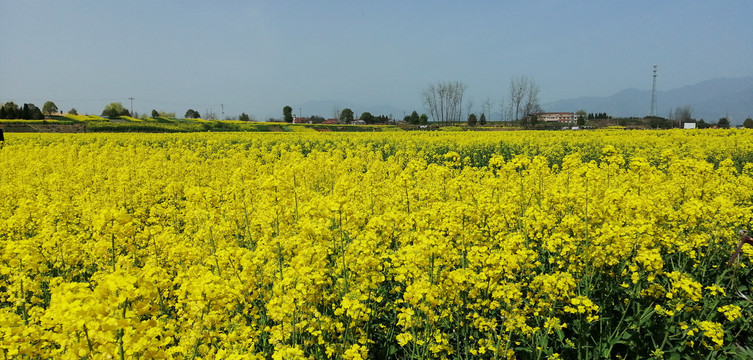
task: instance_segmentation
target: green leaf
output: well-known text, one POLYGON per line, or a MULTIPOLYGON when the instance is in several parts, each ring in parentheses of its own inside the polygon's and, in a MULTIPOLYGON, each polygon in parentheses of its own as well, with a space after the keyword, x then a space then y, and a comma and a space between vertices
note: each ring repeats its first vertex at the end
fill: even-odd
POLYGON ((396 353, 397 353, 397 349, 394 345, 390 345, 387 351, 388 355, 392 355, 396 353))
POLYGON ((556 331, 559 341, 564 341, 565 336, 564 332, 560 329, 559 329, 556 331))

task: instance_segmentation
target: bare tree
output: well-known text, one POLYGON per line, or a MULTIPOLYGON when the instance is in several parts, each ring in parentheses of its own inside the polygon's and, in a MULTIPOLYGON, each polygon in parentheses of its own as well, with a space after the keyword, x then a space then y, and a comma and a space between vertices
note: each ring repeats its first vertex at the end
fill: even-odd
POLYGON ((341 113, 341 109, 337 106, 333 106, 332 114, 333 118, 338 119, 340 118, 341 113))
POLYGON ((431 84, 423 93, 424 104, 428 110, 432 118, 436 121, 442 124, 453 123, 458 123, 462 121, 462 107, 464 91, 468 87, 463 83, 455 81, 453 82, 431 84))
POLYGON ((676 119, 677 120, 682 123, 683 122, 690 122, 692 119, 692 107, 689 105, 682 105, 684 106, 677 107, 675 111, 675 115, 676 119))
POLYGON ((670 120, 677 120, 678 124, 678 127, 682 127, 682 124, 688 122, 692 122, 692 107, 689 105, 684 105, 676 108, 674 115, 675 119, 670 118, 670 120))
POLYGON ((528 83, 528 77, 523 76, 511 80, 510 85, 510 106, 511 112, 514 116, 513 120, 518 121, 520 118, 520 111, 523 104, 523 100, 525 96, 528 83))
POLYGON ((491 120, 491 108, 492 108, 494 104, 493 100, 489 97, 487 97, 487 98, 482 104, 482 112, 486 114, 487 119, 491 120))
POLYGON ((539 102, 539 86, 530 78, 526 76, 520 76, 520 77, 512 79, 510 85, 510 111, 514 116, 514 120, 520 120, 522 117, 541 112, 541 108, 539 102))
POLYGON ((469 100, 466 100, 466 117, 470 115, 472 111, 474 103, 471 99, 467 99, 469 100))
POLYGON ((511 118, 510 112, 510 108, 506 107, 505 100, 504 98, 500 100, 500 121, 507 121, 511 118))
POLYGON ((526 116, 540 113, 542 111, 541 107, 539 103, 539 86, 534 82, 530 80, 529 84, 525 102, 524 113, 523 115, 526 116))

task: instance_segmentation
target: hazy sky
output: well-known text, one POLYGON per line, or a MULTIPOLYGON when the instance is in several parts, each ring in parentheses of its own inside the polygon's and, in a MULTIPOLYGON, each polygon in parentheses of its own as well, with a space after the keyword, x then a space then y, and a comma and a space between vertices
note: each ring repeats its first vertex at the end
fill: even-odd
POLYGON ((476 112, 488 97, 497 103, 508 94, 510 78, 527 75, 540 85, 542 102, 584 96, 607 96, 626 88, 650 89, 652 64, 659 66, 658 89, 667 90, 718 77, 753 76, 753 1, 626 0, 572 1, 234 1, 42 1, 0 0, 0 101, 31 102, 39 106, 52 99, 62 111, 75 107, 80 113, 99 114, 107 103, 119 101, 129 108, 132 96, 135 111, 142 113, 155 109, 183 115, 189 107, 203 112, 210 107, 219 115, 222 103, 227 116, 245 112, 260 120, 280 116, 283 105, 297 107, 310 101, 334 100, 363 105, 366 112, 369 106, 390 105, 398 109, 425 111, 420 94, 431 83, 457 80, 467 84, 466 98, 474 100, 476 112))

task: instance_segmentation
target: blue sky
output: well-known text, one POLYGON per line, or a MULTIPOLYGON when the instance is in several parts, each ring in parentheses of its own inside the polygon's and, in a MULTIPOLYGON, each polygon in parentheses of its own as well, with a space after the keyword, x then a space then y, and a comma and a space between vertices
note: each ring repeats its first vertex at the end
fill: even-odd
POLYGON ((41 104, 52 99, 63 111, 74 107, 81 113, 99 114, 108 102, 120 101, 129 108, 129 97, 134 97, 134 110, 141 113, 155 109, 183 115, 188 108, 220 112, 220 103, 231 117, 244 112, 260 120, 280 116, 283 105, 299 106, 314 101, 334 100, 363 107, 355 112, 370 111, 370 106, 387 105, 406 111, 425 111, 420 94, 431 82, 460 81, 467 85, 466 98, 473 101, 475 112, 488 97, 498 105, 508 94, 509 81, 524 74, 540 85, 542 103, 581 96, 607 96, 626 88, 650 89, 652 64, 659 65, 658 89, 667 90, 718 77, 753 76, 753 1, 380 1, 75 1, 0 0, 0 101, 41 104))

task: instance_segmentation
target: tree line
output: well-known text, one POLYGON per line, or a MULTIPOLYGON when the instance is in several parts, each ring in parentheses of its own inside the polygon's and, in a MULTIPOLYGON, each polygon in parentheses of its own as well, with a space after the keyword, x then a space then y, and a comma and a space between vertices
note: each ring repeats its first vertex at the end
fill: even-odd
POLYGON ((58 112, 58 108, 53 102, 49 101, 44 104, 42 109, 40 109, 32 103, 26 103, 20 106, 11 101, 7 101, 0 109, 0 119, 14 119, 37 120, 41 120, 48 116, 58 112))
MULTIPOLYGON (((491 110, 495 103, 491 98, 487 98, 482 104, 482 110, 478 116, 473 111, 473 101, 465 98, 466 84, 457 81, 441 82, 429 85, 422 93, 423 102, 433 121, 442 125, 458 124, 464 122, 470 125, 485 125, 491 116, 491 110)), ((499 104, 502 117, 512 121, 518 121, 526 123, 536 123, 535 114, 542 112, 539 99, 540 89, 538 85, 530 76, 519 76, 511 79, 508 90, 508 96, 501 99, 499 104)))
MULTIPOLYGON (((693 116, 693 108, 689 105, 683 105, 669 111, 668 118, 658 117, 647 117, 650 121, 651 128, 666 128, 683 127, 683 124, 688 123, 694 123, 697 129, 716 128, 730 128, 731 125, 729 120, 726 116, 718 119, 716 122, 708 122, 703 119, 695 119, 693 116)), ((753 119, 747 117, 741 125, 745 128, 753 128, 753 119)))
MULTIPOLYGON (((482 110, 478 116, 473 111, 473 101, 464 98, 467 86, 460 81, 432 83, 422 92, 422 97, 429 114, 418 114, 417 110, 403 117, 403 122, 414 125, 428 124, 430 116, 436 124, 446 125, 465 123, 471 126, 479 125, 484 126, 491 118, 491 110, 495 103, 488 97, 482 104, 482 110)), ((524 127, 536 127, 539 122, 536 114, 543 111, 539 103, 539 85, 529 76, 520 76, 510 81, 508 97, 500 100, 501 119, 515 122, 524 127)), ((682 127, 682 123, 696 123, 696 128, 709 128, 714 127, 727 128, 731 125, 725 116, 714 123, 708 123, 702 119, 696 121, 692 116, 692 108, 687 104, 670 111, 668 118, 658 117, 648 117, 644 119, 650 128, 663 128, 682 127)), ((9 100, 0 109, 0 119, 16 119, 39 120, 60 112, 56 104, 51 101, 46 101, 41 109, 31 103, 26 103, 20 106, 9 100)), ((335 109, 335 116, 341 123, 350 124, 359 119, 366 124, 384 124, 394 122, 392 116, 381 115, 375 116, 365 111, 357 120, 352 109, 335 109)), ((137 113, 132 114, 119 102, 114 102, 105 106, 101 116, 112 118, 127 116, 139 117, 137 113)), ((586 113, 583 109, 575 113, 577 125, 584 125, 586 120, 606 120, 613 118, 606 113, 586 113)), ((282 120, 291 124, 294 120, 291 106, 284 106, 282 120)), ((152 109, 151 118, 175 118, 175 114, 152 109)), ((201 114, 193 109, 188 109, 183 118, 193 119, 202 118, 201 114)), ((324 123, 327 119, 313 114, 306 121, 313 123, 324 123)), ((242 113, 237 119, 243 121, 254 121, 248 114, 242 113)), ((744 128, 753 128, 753 119, 747 118, 743 124, 744 128)), ((207 112, 203 118, 214 119, 214 114, 207 112)), ((67 112, 72 115, 78 115, 77 109, 73 108, 67 112)), ((625 123, 624 119, 616 119, 615 121, 625 123)), ((269 121, 279 121, 274 118, 269 121)), ((225 120, 235 119, 229 117, 225 120)))
POLYGON ((588 113, 587 115, 587 119, 590 120, 604 119, 608 119, 611 117, 605 112, 603 113, 588 113))
MULTIPOLYGON (((386 124, 394 121, 390 116, 384 115, 375 116, 369 112, 363 112, 359 118, 356 118, 353 110, 349 108, 345 108, 341 110, 335 107, 333 116, 341 123, 348 124, 352 124, 357 120, 363 121, 366 124, 386 124)), ((287 104, 282 110, 282 121, 288 123, 293 123, 295 119, 293 113, 293 108, 287 104)), ((307 122, 314 124, 321 124, 328 120, 318 115, 312 115, 307 118, 305 118, 307 122)), ((272 118, 268 121, 275 122, 279 120, 272 118)))

